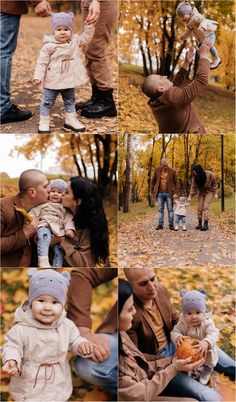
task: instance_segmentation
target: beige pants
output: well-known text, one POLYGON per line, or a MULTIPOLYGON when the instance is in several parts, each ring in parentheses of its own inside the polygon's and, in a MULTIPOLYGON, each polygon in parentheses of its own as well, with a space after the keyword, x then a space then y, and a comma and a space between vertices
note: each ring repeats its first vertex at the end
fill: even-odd
POLYGON ((198 219, 201 219, 208 220, 208 213, 210 204, 214 195, 214 193, 210 192, 209 193, 203 194, 199 194, 198 199, 198 209, 197 211, 198 219))
MULTIPOLYGON (((92 40, 89 44, 85 53, 86 57, 86 64, 87 72, 89 76, 91 84, 96 84, 99 88, 104 90, 108 89, 112 87, 112 75, 110 67, 108 62, 106 58, 106 49, 111 37, 113 26, 116 30, 117 26, 117 0, 104 0, 100 2, 100 15, 98 20, 95 26, 95 31, 94 36, 92 40)), ((85 19, 88 13, 88 9, 91 2, 90 0, 85 0, 82 4, 82 12, 83 20, 85 19)))

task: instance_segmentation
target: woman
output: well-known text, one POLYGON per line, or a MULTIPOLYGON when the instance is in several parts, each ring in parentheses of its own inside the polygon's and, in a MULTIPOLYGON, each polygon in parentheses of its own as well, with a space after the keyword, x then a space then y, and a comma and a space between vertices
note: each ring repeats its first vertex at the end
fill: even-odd
POLYGON ((66 191, 63 196, 62 202, 64 207, 70 209, 74 217, 74 222, 76 229, 76 234, 75 238, 71 240, 63 238, 60 244, 65 254, 65 259, 69 266, 78 267, 96 267, 97 264, 109 265, 109 244, 108 227, 106 218, 98 188, 93 182, 87 179, 78 176, 70 179, 70 182, 67 187, 66 191))
POLYGON ((197 230, 206 231, 208 230, 208 222, 209 218, 208 215, 209 207, 213 197, 216 199, 218 198, 217 193, 217 186, 216 179, 212 172, 207 170, 204 170, 200 164, 193 166, 192 170, 193 174, 192 182, 188 199, 189 203, 194 195, 198 194, 198 208, 197 212, 198 220, 198 224, 196 227, 197 230))
POLYGON ((196 399, 191 399, 168 397, 157 398, 171 380, 175 377, 178 371, 190 371, 199 367, 203 364, 204 358, 194 363, 190 363, 191 358, 181 360, 176 358, 166 357, 157 358, 156 356, 142 354, 129 337, 126 332, 131 327, 133 317, 136 312, 133 303, 132 286, 126 281, 119 278, 119 305, 118 303, 120 336, 119 349, 119 401, 130 400, 141 401, 170 400, 193 401, 196 399))

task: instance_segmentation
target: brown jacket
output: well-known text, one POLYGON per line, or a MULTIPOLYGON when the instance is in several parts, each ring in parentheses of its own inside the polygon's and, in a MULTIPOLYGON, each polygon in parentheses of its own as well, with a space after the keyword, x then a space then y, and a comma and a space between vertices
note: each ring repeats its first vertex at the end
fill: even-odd
POLYGON ((89 268, 95 267, 95 263, 92 257, 91 249, 91 245, 90 234, 89 229, 79 229, 81 230, 76 230, 76 234, 74 239, 70 240, 71 239, 64 238, 61 240, 60 245, 63 250, 65 254, 64 258, 67 263, 70 267, 91 267, 89 268))
POLYGON ((154 116, 158 124, 160 134, 161 133, 205 133, 205 129, 190 103, 207 87, 210 68, 210 62, 206 59, 201 58, 199 62, 199 66, 194 80, 184 88, 180 88, 187 74, 187 70, 181 68, 177 74, 173 81, 173 86, 163 94, 156 99, 148 101, 152 111, 154 116))
POLYGON ((205 170, 206 174, 206 181, 204 186, 200 191, 198 188, 193 177, 192 182, 190 190, 190 195, 191 197, 199 193, 200 194, 215 193, 213 194, 217 193, 218 186, 217 185, 216 179, 213 173, 210 171, 205 170))
MULTIPOLYGON (((157 339, 152 326, 152 322, 142 303, 134 295, 134 304, 136 311, 136 313, 133 319, 133 324, 131 329, 127 332, 131 339, 141 352, 156 355, 159 349, 158 339, 157 339)), ((164 328, 166 335, 167 339, 170 340, 170 332, 178 320, 179 313, 175 310, 171 303, 169 293, 165 287, 159 284, 158 283, 157 295, 155 300, 160 312, 162 318, 164 323, 164 328)))
POLYGON ((19 212, 15 210, 15 206, 22 207, 20 197, 19 195, 15 196, 7 197, 1 199, 0 202, 1 236, 1 240, 0 244, 1 252, 1 267, 27 267, 30 265, 31 257, 31 248, 26 238, 22 229, 23 228, 24 220, 23 215, 19 212))
POLYGON ((2 13, 5 13, 13 15, 18 15, 27 14, 29 9, 29 6, 33 6, 34 7, 42 1, 35 0, 31 1, 24 1, 20 0, 16 1, 3 1, 1 0, 0 5, 0 9, 2 13))
MULTIPOLYGON (((101 284, 110 281, 117 276, 117 269, 113 268, 90 268, 84 269, 82 268, 72 269, 70 285, 68 291, 67 316, 79 327, 83 327, 92 328, 92 321, 90 315, 90 310, 92 302, 92 290, 101 284)), ((117 332, 117 303, 115 303, 104 321, 96 331, 96 332, 109 333, 111 334, 117 332)))
POLYGON ((119 401, 156 401, 158 396, 175 376, 177 374, 177 370, 171 362, 171 357, 166 357, 158 358, 154 356, 145 355, 139 351, 126 332, 121 332, 122 353, 119 354, 119 401))
MULTIPOLYGON (((179 182, 176 170, 172 168, 168 167, 167 186, 170 197, 172 198, 174 194, 179 194, 179 182)), ((155 171, 154 176, 153 176, 151 184, 151 193, 155 195, 158 194, 160 182, 161 167, 160 166, 155 169, 155 171)))

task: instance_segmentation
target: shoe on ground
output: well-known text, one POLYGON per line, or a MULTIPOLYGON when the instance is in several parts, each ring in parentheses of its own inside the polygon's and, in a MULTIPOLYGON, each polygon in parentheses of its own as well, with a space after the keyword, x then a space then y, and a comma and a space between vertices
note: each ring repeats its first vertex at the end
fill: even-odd
POLYGON ((115 117, 117 116, 117 112, 114 100, 113 99, 113 94, 112 96, 113 89, 110 89, 102 91, 103 90, 98 89, 98 94, 96 95, 96 99, 93 103, 86 107, 81 111, 81 116, 88 118, 100 118, 105 116, 108 117, 115 117))
POLYGON ((174 228, 175 231, 178 231, 179 229, 178 225, 176 224, 174 228))
POLYGON ((90 99, 86 101, 83 101, 76 103, 75 107, 76 109, 76 111, 85 109, 87 107, 93 104, 97 99, 97 98, 99 91, 98 87, 96 85, 92 85, 92 95, 90 99))
POLYGON ((174 226, 173 225, 169 225, 169 228, 170 230, 174 230, 174 226))
POLYGON ((188 230, 187 229, 185 224, 183 224, 182 229, 184 231, 188 230))
POLYGON ((86 130, 85 126, 81 124, 77 118, 76 113, 77 112, 70 112, 72 113, 66 112, 65 113, 65 122, 64 127, 68 129, 70 129, 75 132, 83 132, 86 130))
POLYGON ((218 56, 216 59, 215 57, 212 63, 211 62, 210 69, 212 70, 216 69, 222 62, 220 58, 218 56))
POLYGON ((0 124, 12 123, 13 122, 18 122, 22 121, 27 120, 32 117, 32 112, 29 110, 21 110, 18 106, 13 104, 8 110, 0 119, 0 124))
POLYGON ((162 230, 163 228, 163 226, 162 225, 158 225, 156 228, 156 230, 162 230))
POLYGON ((207 385, 210 379, 211 373, 212 372, 204 372, 202 373, 201 374, 199 380, 199 382, 203 385, 207 385))
POLYGON ((40 116, 39 126, 38 131, 38 133, 42 134, 46 134, 50 133, 50 116, 40 116))

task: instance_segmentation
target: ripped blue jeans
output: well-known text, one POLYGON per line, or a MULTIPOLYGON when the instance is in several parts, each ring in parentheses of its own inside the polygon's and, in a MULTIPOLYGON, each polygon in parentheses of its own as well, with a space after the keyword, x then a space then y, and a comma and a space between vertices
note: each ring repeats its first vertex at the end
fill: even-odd
POLYGON ((50 110, 54 104, 54 103, 56 99, 59 94, 60 93, 63 99, 65 111, 69 113, 75 112, 75 97, 74 90, 73 88, 58 90, 46 89, 45 87, 42 100, 40 106, 40 115, 43 116, 49 116, 50 114, 50 110))

